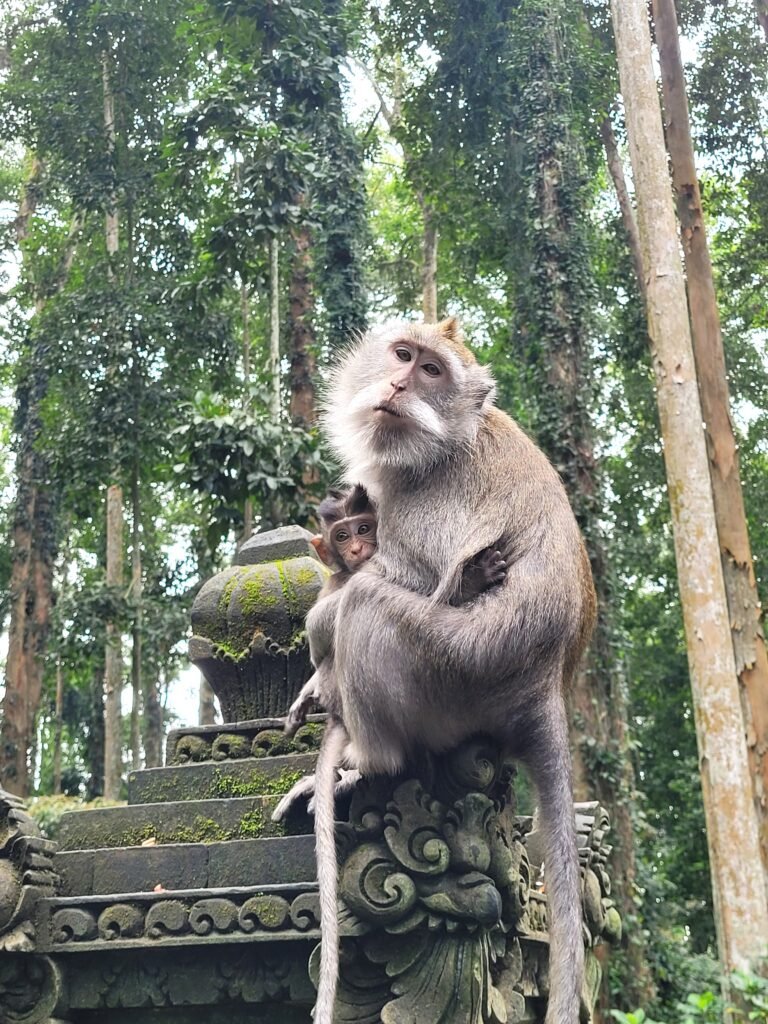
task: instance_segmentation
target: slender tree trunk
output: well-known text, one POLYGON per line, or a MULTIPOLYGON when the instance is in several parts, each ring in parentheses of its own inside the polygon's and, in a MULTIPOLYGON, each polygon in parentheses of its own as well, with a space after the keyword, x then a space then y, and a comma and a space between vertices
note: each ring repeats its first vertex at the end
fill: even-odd
POLYGON ((647 278, 648 317, 672 517, 679 582, 688 649, 713 884, 716 926, 722 963, 726 972, 749 966, 768 949, 768 903, 762 875, 758 827, 754 807, 729 618, 694 361, 683 275, 669 178, 645 0, 612 0, 611 7, 637 200, 640 233, 647 278), (733 836, 738 836, 739 857, 733 857, 733 836))
POLYGON ((131 666, 132 701, 130 727, 131 757, 132 768, 137 771, 141 766, 141 709, 143 693, 142 667, 143 593, 141 544, 141 519, 138 462, 134 461, 131 488, 131 584, 130 588, 131 600, 134 607, 134 616, 132 629, 131 666))
MULTIPOLYGON (((123 769, 122 754, 122 725, 121 704, 123 681, 122 647, 120 626, 110 621, 106 627, 105 672, 104 786, 104 796, 111 800, 119 799, 123 769)), ((107 545, 106 584, 116 593, 121 593, 123 584, 123 528, 122 489, 113 483, 107 490, 107 545)))
POLYGON ((216 718, 215 697, 214 692, 210 685, 201 673, 200 679, 199 696, 199 712, 198 716, 200 725, 211 725, 215 724, 216 718))
MULTIPOLYGON (((17 417, 20 448, 16 466, 16 495, 11 531, 10 627, 5 676, 5 692, 0 717, 0 783, 9 791, 25 797, 29 790, 28 753, 33 744, 35 720, 42 692, 45 651, 53 602, 53 566, 56 550, 53 504, 48 484, 49 468, 47 456, 37 443, 41 430, 40 406, 47 392, 48 374, 46 354, 33 343, 29 355, 29 377, 17 388, 17 417)), ((19 245, 28 237, 31 219, 37 207, 44 170, 42 162, 33 154, 14 226, 19 245)), ((63 278, 71 259, 67 252, 74 249, 74 225, 62 259, 58 280, 63 278)), ((38 295, 35 304, 38 315, 43 309, 43 298, 38 295)))
POLYGON ((280 335, 279 286, 279 245, 277 237, 273 236, 269 243, 270 271, 270 328, 269 373, 272 387, 270 409, 273 420, 279 423, 281 411, 280 335))
POLYGON ((313 328, 314 300, 311 275, 311 236, 308 226, 303 226, 292 233, 294 252, 289 289, 290 359, 290 413, 292 420, 308 427, 316 421, 314 380, 316 365, 313 349, 315 341, 313 328))
POLYGON ((422 256, 422 309, 424 321, 428 323, 437 323, 437 276, 438 230, 436 213, 433 206, 419 195, 419 202, 423 217, 422 256))
POLYGON ((606 156, 606 161, 620 208, 621 215, 636 278, 641 295, 644 301, 646 288, 639 234, 635 215, 625 178, 623 165, 609 116, 602 121, 600 130, 606 156))
MULTIPOLYGON (((251 402, 251 345, 250 322, 250 299, 246 283, 242 280, 240 289, 242 330, 243 387, 244 395, 244 405, 246 410, 250 408, 251 402)), ((238 547, 253 534, 254 517, 253 510, 253 502, 250 496, 245 499, 243 515, 243 530, 238 547)))
POLYGON ((62 791, 62 749, 63 727, 63 676, 61 658, 57 656, 56 665, 55 725, 54 737, 53 772, 53 793, 59 795, 62 791))
POLYGON ((89 775, 86 789, 89 801, 104 794, 105 736, 105 717, 104 700, 105 686, 103 661, 97 656, 92 672, 90 687, 90 705, 85 757, 89 775))
MULTIPOLYGON (((104 749, 104 796, 114 801, 119 798, 122 778, 122 711, 121 704, 123 681, 122 638, 120 626, 113 621, 106 624, 105 668, 104 672, 105 694, 104 749)), ((113 481, 107 488, 106 579, 107 586, 113 588, 113 593, 123 593, 123 549, 124 531, 122 487, 116 482, 119 476, 116 465, 113 469, 113 481)), ((116 152, 116 135, 114 103, 108 51, 104 51, 101 56, 103 96, 103 119, 110 170, 114 175, 114 163, 116 152)), ((116 276, 116 260, 119 249, 119 217, 115 190, 109 196, 105 217, 105 232, 108 280, 114 281, 116 276)), ((107 371, 114 376, 115 370, 113 365, 107 371)))
MULTIPOLYGON (((598 618, 589 656, 575 680, 570 697, 571 744, 574 769, 574 796, 579 800, 598 799, 611 813, 613 893, 626 924, 628 965, 621 976, 623 1007, 647 1006, 655 994, 643 934, 635 924, 636 864, 632 811, 635 797, 635 781, 627 734, 627 694, 623 667, 618 658, 606 540, 601 529, 602 482, 595 454, 591 410, 592 402, 591 341, 593 302, 590 290, 588 187, 584 154, 575 133, 568 126, 570 85, 560 45, 560 24, 565 3, 538 2, 526 4, 525 21, 518 29, 537 42, 537 52, 530 60, 535 73, 521 80, 522 93, 519 129, 527 144, 525 164, 530 170, 520 189, 526 198, 525 221, 510 238, 510 245, 526 248, 519 261, 530 279, 519 304, 523 336, 534 341, 528 360, 538 396, 535 434, 562 477, 586 540, 598 598, 598 618)), ((607 994, 595 1011, 607 1010, 607 994)), ((607 949, 597 954, 605 960, 607 949)))
POLYGON ((732 424, 722 336, 695 162, 675 8, 672 0, 654 0, 653 7, 660 61, 666 123, 666 137, 683 248, 696 371, 705 426, 715 513, 731 626, 731 633, 740 689, 764 867, 768 879, 768 659, 761 623, 761 608, 755 578, 739 471, 738 447, 732 424))

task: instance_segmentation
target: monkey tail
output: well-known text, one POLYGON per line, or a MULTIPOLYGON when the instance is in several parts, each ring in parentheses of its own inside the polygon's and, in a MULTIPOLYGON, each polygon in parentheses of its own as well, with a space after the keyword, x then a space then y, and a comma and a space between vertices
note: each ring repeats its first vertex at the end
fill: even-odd
POLYGON ((337 866, 335 836, 335 776, 347 739, 345 730, 339 722, 329 719, 317 762, 315 776, 315 836, 321 922, 321 949, 318 993, 314 1013, 314 1024, 332 1024, 338 976, 339 950, 337 887, 337 866))
POLYGON ((540 821, 544 840, 544 876, 548 901, 549 953, 549 999, 544 1024, 578 1024, 584 971, 584 947, 582 918, 581 879, 576 836, 566 711, 562 697, 558 693, 542 734, 530 749, 526 760, 538 792, 540 821))

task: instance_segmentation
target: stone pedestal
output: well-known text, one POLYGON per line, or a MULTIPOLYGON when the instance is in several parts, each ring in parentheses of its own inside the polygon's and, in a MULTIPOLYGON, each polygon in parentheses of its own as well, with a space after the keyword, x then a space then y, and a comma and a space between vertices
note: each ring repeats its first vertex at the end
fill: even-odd
MULTIPOLYGON (((225 706, 253 713, 223 726, 178 728, 169 735, 165 767, 130 773, 128 806, 70 813, 62 819, 56 845, 41 837, 19 801, 0 791, 0 1021, 9 1024, 310 1024, 319 941, 319 911, 311 820, 302 809, 278 826, 269 817, 276 802, 303 774, 312 771, 323 728, 323 716, 315 716, 290 740, 284 736, 281 719, 264 717, 274 701, 289 701, 308 671, 300 620, 322 580, 320 564, 302 552, 307 539, 294 531, 270 549, 270 536, 256 538, 262 554, 208 582, 195 603, 192 650, 225 706), (267 550, 277 561, 258 561, 267 550)), ((494 1024, 544 1020, 548 983, 547 900, 540 883, 539 843, 530 819, 516 814, 512 766, 495 746, 480 737, 400 778, 371 778, 338 807, 341 964, 336 1020, 341 1024, 494 1024)), ((618 938, 621 923, 610 898, 606 815, 596 803, 575 806, 583 880, 584 936, 588 949, 582 1016, 588 1020, 600 980, 593 944, 618 938)))

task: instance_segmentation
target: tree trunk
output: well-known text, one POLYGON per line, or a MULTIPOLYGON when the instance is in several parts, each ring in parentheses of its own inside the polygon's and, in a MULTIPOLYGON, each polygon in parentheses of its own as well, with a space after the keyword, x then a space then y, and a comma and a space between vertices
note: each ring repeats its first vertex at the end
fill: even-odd
POLYGON ((621 216, 640 293, 644 302, 646 288, 639 234, 631 199, 627 188, 623 165, 609 116, 602 121, 600 130, 606 156, 606 161, 620 208, 621 216))
POLYGON ((56 684, 55 707, 54 747, 53 758, 53 793, 59 795, 62 791, 62 749, 63 727, 63 675, 60 655, 56 661, 56 684))
POLYGON ((520 291, 521 335, 534 343, 525 358, 532 371, 531 385, 537 392, 535 435, 560 473, 585 536, 598 598, 598 619, 588 659, 576 677, 570 699, 571 742, 576 800, 598 799, 611 813, 613 893, 626 924, 628 966, 622 974, 622 1006, 648 1005, 655 993, 641 930, 635 927, 636 865, 632 812, 635 795, 635 781, 627 734, 626 679, 616 653, 616 631, 612 616, 611 574, 600 519, 602 485, 595 455, 591 411, 591 318, 588 189, 585 158, 575 133, 568 127, 570 86, 559 40, 563 4, 529 3, 521 30, 537 42, 537 52, 529 58, 536 73, 521 79, 522 92, 519 131, 526 140, 525 166, 530 169, 520 188, 526 199, 524 224, 513 233, 509 244, 526 248, 519 261, 528 281, 520 291))
MULTIPOLYGON (((120 626, 110 621, 106 627, 105 668, 104 751, 104 796, 112 801, 119 799, 122 777, 122 729, 121 702, 123 682, 122 641, 120 626)), ((122 593, 123 579, 123 526, 122 489, 113 483, 107 490, 107 551, 106 582, 115 596, 122 593)))
POLYGON ((316 366, 313 348, 315 341, 313 328, 314 300, 311 276, 311 236, 308 226, 303 226, 292 233, 294 256, 289 287, 290 377, 290 414, 293 421, 309 427, 316 422, 314 379, 316 366))
MULTIPOLYGON (((33 342, 29 357, 29 376, 17 389, 17 418, 20 449, 16 465, 16 493, 10 539, 12 552, 9 641, 5 674, 5 691, 0 718, 0 784, 10 792, 25 797, 29 791, 28 754, 32 744, 36 716, 42 692, 45 651, 53 602, 53 566, 56 550, 53 504, 48 484, 49 466, 46 454, 38 444, 41 429, 40 406, 47 392, 48 372, 45 351, 39 350, 33 342)), ((21 244, 29 235, 30 221, 37 206, 45 166, 36 156, 32 156, 14 227, 17 241, 21 244)), ((59 281, 69 264, 69 249, 74 250, 74 225, 61 262, 59 281)), ((40 295, 36 299, 36 313, 42 312, 43 300, 40 295)))
MULTIPOLYGON (((250 302, 247 284, 242 280, 240 289, 242 330, 243 389, 243 399, 245 410, 250 409, 251 401, 251 346, 250 323, 250 302)), ((243 528, 238 547, 242 545, 253 533, 254 518, 252 497, 248 496, 245 500, 243 514, 243 528)))
POLYGON ((437 273, 438 233, 436 213, 432 205, 419 196, 419 202, 423 217, 422 268, 422 307, 424 322, 433 323, 437 322, 437 273))
POLYGON ((647 309, 674 534, 678 575, 689 658, 713 884, 716 926, 724 971, 745 968, 768 948, 768 903, 762 875, 758 828, 754 808, 728 611, 693 354, 686 298, 652 55, 645 0, 612 0, 611 7, 637 200, 640 234, 647 279, 647 309), (738 835, 739 857, 733 857, 733 837, 738 835))
POLYGON ((281 411, 280 335, 279 286, 279 245, 277 237, 273 236, 269 243, 270 271, 270 337, 269 360, 269 375, 271 383, 271 397, 270 410, 274 422, 279 422, 281 411))
POLYGON ((213 725, 216 721, 216 716, 215 697, 214 692, 210 685, 201 673, 200 679, 199 696, 199 725, 213 725))
POLYGON ((705 426, 713 499, 730 619, 733 648, 740 689, 764 868, 768 879, 768 658, 761 625, 761 608, 755 578, 739 471, 738 447, 732 424, 722 336, 695 162, 675 9, 672 0, 654 0, 653 6, 666 118, 666 137, 683 248, 696 371, 705 426))
POLYGON ((98 656, 93 668, 90 689, 90 706, 85 755, 86 764, 89 771, 89 776, 86 788, 87 798, 91 800, 104 794, 105 737, 104 732, 105 717, 104 702, 105 685, 104 678, 104 666, 98 656))
POLYGON ((130 726, 131 764, 134 771, 141 768, 141 714, 142 692, 142 599, 143 595, 141 550, 140 543, 140 516, 139 471, 138 464, 134 463, 131 487, 132 491, 131 498, 132 525, 131 532, 131 601, 134 607, 134 618, 132 628, 131 667, 132 699, 130 726))

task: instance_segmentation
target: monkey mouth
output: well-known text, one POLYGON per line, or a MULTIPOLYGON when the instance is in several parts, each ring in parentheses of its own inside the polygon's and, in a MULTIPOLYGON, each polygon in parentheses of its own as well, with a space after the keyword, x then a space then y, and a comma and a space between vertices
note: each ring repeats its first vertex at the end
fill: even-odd
POLYGON ((383 401, 374 407, 374 412, 383 412, 397 418, 402 418, 402 414, 391 404, 383 401))

